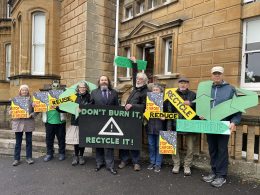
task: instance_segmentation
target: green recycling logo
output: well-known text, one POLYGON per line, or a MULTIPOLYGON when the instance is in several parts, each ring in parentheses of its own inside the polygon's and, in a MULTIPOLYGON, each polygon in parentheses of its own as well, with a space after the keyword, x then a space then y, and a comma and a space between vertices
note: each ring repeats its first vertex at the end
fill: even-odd
POLYGON ((232 99, 226 101, 219 104, 213 108, 211 108, 211 101, 213 100, 211 97, 211 91, 213 82, 211 81, 204 81, 199 84, 197 92, 197 96, 196 100, 193 101, 196 102, 196 112, 198 116, 201 116, 208 120, 220 121, 221 120, 235 113, 240 112, 245 112, 245 109, 256 106, 258 103, 258 96, 256 92, 254 92, 243 89, 236 88, 236 92, 243 95, 238 96, 234 95, 232 99))

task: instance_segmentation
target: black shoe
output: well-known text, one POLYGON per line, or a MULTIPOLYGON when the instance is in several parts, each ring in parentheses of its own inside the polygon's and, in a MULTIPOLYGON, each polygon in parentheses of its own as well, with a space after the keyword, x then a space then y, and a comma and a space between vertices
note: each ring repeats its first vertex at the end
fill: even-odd
POLYGON ((95 169, 95 172, 97 172, 104 166, 102 165, 97 165, 95 169))
POLYGON ((47 162, 51 160, 52 160, 53 156, 51 155, 46 155, 44 159, 45 162, 47 162))
POLYGON ((116 175, 117 173, 117 172, 114 168, 111 168, 107 170, 110 171, 111 174, 116 175))
POLYGON ((59 157, 59 161, 61 161, 65 160, 65 155, 64 154, 60 154, 59 157))

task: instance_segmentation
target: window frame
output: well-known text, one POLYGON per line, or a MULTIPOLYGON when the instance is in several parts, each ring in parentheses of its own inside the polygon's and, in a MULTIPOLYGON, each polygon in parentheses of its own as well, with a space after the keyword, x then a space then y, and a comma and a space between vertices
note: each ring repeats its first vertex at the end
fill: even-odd
POLYGON ((31 38, 31 74, 34 75, 44 75, 46 70, 46 31, 47 27, 46 24, 47 20, 46 19, 47 17, 45 12, 41 11, 36 11, 32 13, 32 17, 31 38), (36 43, 34 39, 35 37, 34 38, 35 31, 34 33, 35 23, 35 19, 36 15, 39 15, 44 16, 44 23, 45 21, 44 30, 44 37, 43 42, 39 43, 36 43), (43 62, 41 69, 43 70, 39 71, 38 67, 37 69, 38 65, 34 63, 36 63, 35 54, 35 49, 38 47, 43 47, 43 62))
POLYGON ((158 0, 148 0, 147 5, 147 10, 153 10, 158 4, 158 2, 155 2, 158 0), (149 1, 153 2, 152 3, 151 5, 152 5, 149 9, 149 1))
POLYGON ((128 20, 133 18, 134 16, 134 8, 132 4, 125 7, 125 20, 128 20), (132 14, 130 17, 128 13, 132 13, 132 14), (128 12, 128 10, 132 10, 132 12, 128 12))
POLYGON ((5 80, 7 81, 11 80, 8 77, 12 76, 10 75, 11 71, 11 61, 12 63, 11 58, 12 58, 11 43, 7 43, 6 45, 5 43, 5 80))
POLYGON ((139 15, 145 12, 145 0, 140 0, 136 2, 136 15, 139 15), (141 5, 143 5, 143 10, 141 11, 140 7, 141 9, 141 5), (138 11, 140 12, 137 12, 138 11))
POLYGON ((240 86, 247 89, 256 91, 260 91, 260 82, 256 83, 245 83, 245 79, 246 63, 246 54, 251 53, 259 53, 260 51, 260 47, 258 50, 246 51, 246 47, 247 29, 247 23, 251 21, 258 20, 260 21, 260 17, 256 17, 248 19, 247 19, 243 21, 243 34, 242 51, 241 68, 241 75, 240 86))
POLYGON ((169 75, 173 73, 174 72, 169 72, 169 66, 171 66, 171 69, 173 69, 173 43, 174 45, 172 37, 164 39, 165 43, 165 47, 164 50, 165 48, 164 64, 164 73, 165 75, 169 75), (170 41, 172 45, 171 52, 172 53, 169 53, 169 45, 170 41), (171 57, 171 64, 169 64, 168 60, 170 55, 171 55, 172 59, 171 57))

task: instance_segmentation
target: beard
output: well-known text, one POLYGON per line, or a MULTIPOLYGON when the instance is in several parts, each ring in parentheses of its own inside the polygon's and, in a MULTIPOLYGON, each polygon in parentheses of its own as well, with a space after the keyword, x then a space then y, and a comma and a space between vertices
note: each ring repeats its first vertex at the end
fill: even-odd
POLYGON ((102 90, 108 90, 108 86, 106 85, 101 85, 100 88, 102 90))
POLYGON ((144 86, 144 84, 136 84, 136 88, 138 88, 144 86))

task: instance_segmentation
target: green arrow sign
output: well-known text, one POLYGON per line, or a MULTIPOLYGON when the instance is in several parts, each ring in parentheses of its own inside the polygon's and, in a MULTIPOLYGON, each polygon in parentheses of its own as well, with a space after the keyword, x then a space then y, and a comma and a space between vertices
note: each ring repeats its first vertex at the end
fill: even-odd
POLYGON ((178 132, 183 132, 198 133, 217 134, 223 134, 230 135, 230 131, 229 126, 230 122, 228 121, 216 121, 198 120, 191 120, 177 119, 176 130, 178 132))
POLYGON ((211 102, 212 100, 211 95, 212 85, 213 81, 204 81, 199 84, 197 93, 197 97, 195 101, 193 102, 196 102, 196 112, 198 116, 201 116, 208 120, 221 120, 235 113, 240 112, 245 112, 245 109, 255 106, 258 104, 258 97, 256 92, 249 91, 244 89, 240 89, 236 88, 236 91, 241 93, 243 95, 236 97, 238 96, 234 95, 233 98, 224 102, 219 104, 213 108, 211 108, 211 102))
MULTIPOLYGON (((129 58, 120 56, 116 56, 114 60, 114 62, 117 66, 122 67, 128 68, 132 68, 132 62, 129 58)), ((136 60, 137 66, 139 71, 140 70, 146 70, 147 62, 148 61, 140 60, 136 60)))

